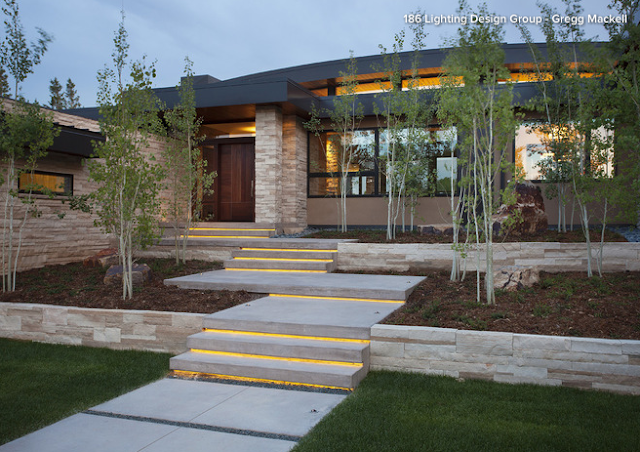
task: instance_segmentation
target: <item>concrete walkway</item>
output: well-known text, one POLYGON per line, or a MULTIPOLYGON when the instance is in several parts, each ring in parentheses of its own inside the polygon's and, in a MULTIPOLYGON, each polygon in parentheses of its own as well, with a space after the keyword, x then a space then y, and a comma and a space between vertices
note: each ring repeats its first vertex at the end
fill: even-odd
MULTIPOLYGON (((246 377, 353 388, 368 370, 368 343, 370 327, 401 305, 412 290, 423 278, 400 276, 289 273, 223 270, 176 278, 165 282, 181 287, 213 290, 228 289, 276 294, 205 317, 204 332, 189 338, 191 351, 172 359, 172 363, 189 365, 193 355, 198 355, 193 368, 183 368, 188 372, 202 372, 215 375, 228 368, 228 375, 243 376, 242 369, 248 369, 246 377), (347 380, 326 383, 325 378, 342 378, 324 368, 352 369, 347 380), (273 366, 281 359, 288 374, 274 373, 273 366), (213 344, 214 351, 192 350, 204 347, 207 341, 213 344), (327 365, 312 358, 318 358, 330 360, 327 365), (240 360, 250 363, 242 368, 240 360), (290 379, 279 375, 294 375, 290 379)), ((347 395, 343 393, 320 392, 294 386, 281 389, 276 386, 166 378, 35 432, 0 447, 0 452, 88 452, 173 452, 177 451, 272 452, 287 451, 347 395)))
POLYGON ((182 450, 190 452, 220 451, 229 452, 288 452, 317 422, 346 397, 345 395, 199 381, 166 378, 1 446, 0 452, 174 452, 182 450))

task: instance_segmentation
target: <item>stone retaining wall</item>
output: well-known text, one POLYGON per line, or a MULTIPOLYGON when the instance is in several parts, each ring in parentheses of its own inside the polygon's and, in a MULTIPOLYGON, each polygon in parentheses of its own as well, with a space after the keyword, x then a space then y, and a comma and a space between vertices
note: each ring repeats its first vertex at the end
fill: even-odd
MULTIPOLYGON (((453 253, 450 244, 399 244, 353 243, 338 243, 338 256, 337 261, 338 269, 344 271, 377 271, 450 270, 453 253)), ((584 271, 587 267, 587 255, 585 243, 522 242, 520 243, 494 243, 494 268, 513 265, 528 267, 537 267, 542 270, 552 272, 575 271, 584 271)), ((611 242, 604 245, 603 271, 640 271, 640 243, 620 242, 611 242)), ((476 271, 476 262, 475 251, 470 251, 466 261, 467 270, 476 271)), ((485 271, 484 253, 480 251, 480 270, 485 271)), ((592 256, 596 255, 598 243, 593 245, 592 256)), ((596 272, 595 257, 591 267, 596 272)))
POLYGON ((469 331, 444 328, 414 327, 391 325, 373 325, 371 333, 371 370, 399 370, 464 378, 492 380, 498 382, 523 383, 605 390, 640 395, 640 341, 543 336, 496 332, 469 331))
POLYGON ((0 303, 0 337, 21 340, 122 349, 136 349, 177 354, 186 351, 186 337, 201 331, 204 314, 181 313, 152 311, 95 309, 39 304, 9 303, 0 303))

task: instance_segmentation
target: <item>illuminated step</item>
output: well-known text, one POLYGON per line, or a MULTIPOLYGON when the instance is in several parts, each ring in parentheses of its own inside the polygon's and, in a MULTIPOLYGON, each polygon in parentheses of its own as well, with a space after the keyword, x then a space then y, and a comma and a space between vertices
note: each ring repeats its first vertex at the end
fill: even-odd
POLYGON ((295 360, 277 359, 266 359, 262 357, 254 357, 229 354, 201 353, 190 351, 170 359, 170 366, 172 370, 194 372, 244 378, 252 378, 297 383, 345 388, 353 388, 365 377, 367 369, 362 365, 344 365, 328 364, 320 362, 303 362, 295 360))
POLYGON ((334 270, 335 266, 334 261, 320 260, 295 260, 263 259, 248 258, 246 259, 236 259, 228 260, 224 262, 225 269, 232 270, 232 269, 271 270, 319 271, 325 272, 334 270))
POLYGON ((244 248, 240 250, 232 252, 232 257, 237 259, 241 258, 245 259, 250 258, 262 258, 285 259, 304 259, 315 260, 319 259, 328 260, 335 260, 336 252, 321 250, 291 250, 287 249, 273 250, 265 250, 257 248, 249 250, 244 248))
POLYGON ((251 332, 220 330, 206 330, 188 338, 186 346, 190 349, 208 350, 257 355, 266 355, 284 357, 368 364, 369 358, 369 341, 363 340, 342 340, 334 338, 309 337, 289 335, 270 334, 251 332))
POLYGON ((228 228, 194 228, 189 231, 189 236, 194 238, 201 237, 250 237, 267 238, 275 234, 275 229, 254 229, 228 228))

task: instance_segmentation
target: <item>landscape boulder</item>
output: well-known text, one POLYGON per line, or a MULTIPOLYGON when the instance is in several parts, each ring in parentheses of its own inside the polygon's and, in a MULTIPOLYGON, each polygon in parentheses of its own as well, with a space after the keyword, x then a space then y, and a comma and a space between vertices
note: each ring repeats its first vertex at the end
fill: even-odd
POLYGON ((544 202, 540 188, 530 182, 517 183, 515 189, 517 196, 517 200, 515 204, 511 205, 501 205, 497 212, 493 217, 493 231, 495 235, 503 235, 508 233, 517 236, 532 234, 539 232, 545 232, 548 228, 548 218, 545 211, 544 202), (519 212, 523 221, 508 228, 503 226, 505 220, 512 216, 514 212, 519 212))
POLYGON ((497 269, 494 273, 494 288, 509 291, 516 291, 532 285, 540 281, 539 271, 536 269, 528 267, 514 266, 507 266, 497 269))
POLYGON ((421 234, 446 235, 453 235, 453 224, 441 224, 421 225, 417 226, 417 227, 421 234))
POLYGON ((108 248, 102 250, 95 255, 84 259, 83 264, 86 267, 98 267, 107 268, 118 263, 118 259, 117 250, 114 248, 108 248))
MULTIPOLYGON (((142 285, 146 282, 150 281, 152 272, 149 266, 145 264, 134 264, 132 270, 132 281, 134 286, 142 285)), ((123 265, 112 265, 107 271, 103 282, 108 285, 121 285, 122 283, 123 265)))

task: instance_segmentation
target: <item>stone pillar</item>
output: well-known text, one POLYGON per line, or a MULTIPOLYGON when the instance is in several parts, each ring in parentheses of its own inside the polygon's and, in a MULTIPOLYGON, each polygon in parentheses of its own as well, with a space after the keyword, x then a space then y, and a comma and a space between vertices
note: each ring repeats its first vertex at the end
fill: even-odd
POLYGON ((307 133, 300 118, 294 115, 288 115, 284 117, 283 134, 283 151, 282 166, 283 170, 282 191, 282 221, 284 230, 288 233, 298 232, 307 227, 307 133))
POLYGON ((256 106, 255 169, 255 222, 274 224, 277 229, 281 229, 282 217, 282 169, 283 119, 281 109, 276 106, 256 106))

